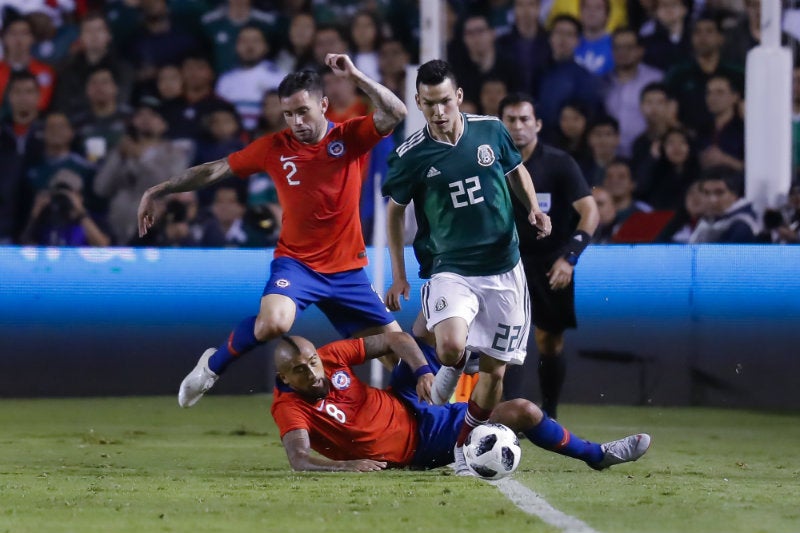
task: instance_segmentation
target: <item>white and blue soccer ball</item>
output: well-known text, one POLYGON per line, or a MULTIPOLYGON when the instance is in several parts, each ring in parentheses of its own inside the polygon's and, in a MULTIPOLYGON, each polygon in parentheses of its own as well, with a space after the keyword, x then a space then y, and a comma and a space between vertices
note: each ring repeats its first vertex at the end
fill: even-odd
POLYGON ((500 479, 513 473, 518 467, 521 457, 521 450, 518 438, 515 432, 506 426, 498 423, 486 423, 473 429, 464 444, 464 454, 469 470, 477 476, 485 479, 494 480, 500 479))

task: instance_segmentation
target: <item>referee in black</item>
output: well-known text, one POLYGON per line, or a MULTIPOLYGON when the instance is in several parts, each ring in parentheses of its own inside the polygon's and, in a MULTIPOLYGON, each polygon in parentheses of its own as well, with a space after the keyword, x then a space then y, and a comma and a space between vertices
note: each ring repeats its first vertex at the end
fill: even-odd
MULTIPOLYGON (((527 222, 528 214, 520 202, 512 195, 520 243, 521 258, 527 279, 531 302, 535 341, 539 352, 538 373, 542 398, 542 408, 551 418, 556 418, 559 398, 566 372, 566 362, 563 356, 564 330, 577 326, 574 301, 574 270, 582 253, 599 223, 598 209, 589 187, 574 159, 565 152, 537 141, 543 123, 536 117, 534 104, 530 96, 519 93, 507 95, 499 104, 499 114, 521 154, 525 166, 532 176, 540 207, 552 220, 552 233, 547 237, 538 239, 536 230, 527 222)), ((507 398, 524 397, 523 380, 525 374, 524 367, 508 366, 504 388, 507 398)))

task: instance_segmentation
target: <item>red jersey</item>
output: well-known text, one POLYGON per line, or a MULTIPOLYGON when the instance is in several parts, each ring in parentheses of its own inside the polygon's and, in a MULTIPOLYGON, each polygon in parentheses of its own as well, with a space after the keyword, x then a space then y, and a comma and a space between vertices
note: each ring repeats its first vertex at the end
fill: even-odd
POLYGON ((302 262, 315 271, 326 274, 361 268, 368 264, 359 215, 360 192, 369 152, 382 138, 376 128, 371 114, 338 124, 329 123, 329 130, 321 142, 312 145, 301 143, 288 129, 261 137, 243 149, 228 156, 229 167, 238 176, 245 177, 253 173, 265 171, 272 177, 283 210, 282 229, 273 257, 287 256, 302 262))
POLYGON ((271 412, 282 437, 289 431, 303 429, 308 431, 312 449, 331 459, 338 460, 373 459, 388 462, 397 467, 409 464, 415 452, 418 440, 416 419, 411 411, 398 398, 386 391, 369 386, 360 381, 350 366, 365 362, 363 339, 351 339, 334 342, 318 349, 318 354, 325 367, 325 373, 331 384, 327 397, 314 403, 310 402, 281 383, 276 384, 271 412))
MULTIPOLYGON (((37 108, 41 111, 45 111, 48 107, 52 98, 55 84, 55 72, 49 65, 32 58, 26 68, 36 77, 40 92, 40 97, 37 108)), ((4 61, 0 61, 0 96, 5 95, 7 87, 12 71, 10 65, 4 61)), ((6 95, 3 99, 8 99, 6 95)))

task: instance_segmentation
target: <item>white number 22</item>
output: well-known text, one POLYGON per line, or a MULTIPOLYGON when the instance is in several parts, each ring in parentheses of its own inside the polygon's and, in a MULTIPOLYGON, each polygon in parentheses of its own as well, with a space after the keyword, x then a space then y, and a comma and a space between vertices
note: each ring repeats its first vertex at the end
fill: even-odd
POLYGON ((451 199, 455 208, 465 207, 469 205, 477 204, 483 202, 484 198, 480 195, 481 185, 478 177, 474 176, 461 181, 449 183, 449 187, 451 190, 451 199), (465 190, 465 183, 467 186, 465 190))

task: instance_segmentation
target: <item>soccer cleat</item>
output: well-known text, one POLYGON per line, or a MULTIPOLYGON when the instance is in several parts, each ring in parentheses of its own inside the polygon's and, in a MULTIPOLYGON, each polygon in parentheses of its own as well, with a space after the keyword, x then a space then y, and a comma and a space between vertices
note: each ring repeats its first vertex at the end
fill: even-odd
POLYGON ((473 375, 479 372, 480 353, 466 350, 467 360, 464 369, 464 373, 468 375, 473 375))
POLYGON ((190 407, 197 403, 202 397, 215 383, 219 376, 208 368, 208 359, 216 352, 217 348, 209 348, 203 353, 194 369, 185 377, 180 386, 178 397, 178 402, 180 406, 185 408, 190 407))
POLYGON ((455 460, 453 465, 453 469, 456 476, 474 476, 474 475, 467 465, 467 464, 463 449, 463 446, 454 446, 454 456, 455 460))
POLYGON ((441 366, 435 377, 431 392, 431 398, 434 405, 443 405, 449 402, 455 391, 460 377, 464 369, 447 366, 441 366))
POLYGON ((601 448, 604 453, 603 458, 599 463, 586 463, 592 468, 596 470, 603 470, 614 465, 638 460, 640 457, 646 453, 650 445, 651 439, 649 435, 643 433, 641 434, 631 435, 621 439, 602 444, 601 448))

